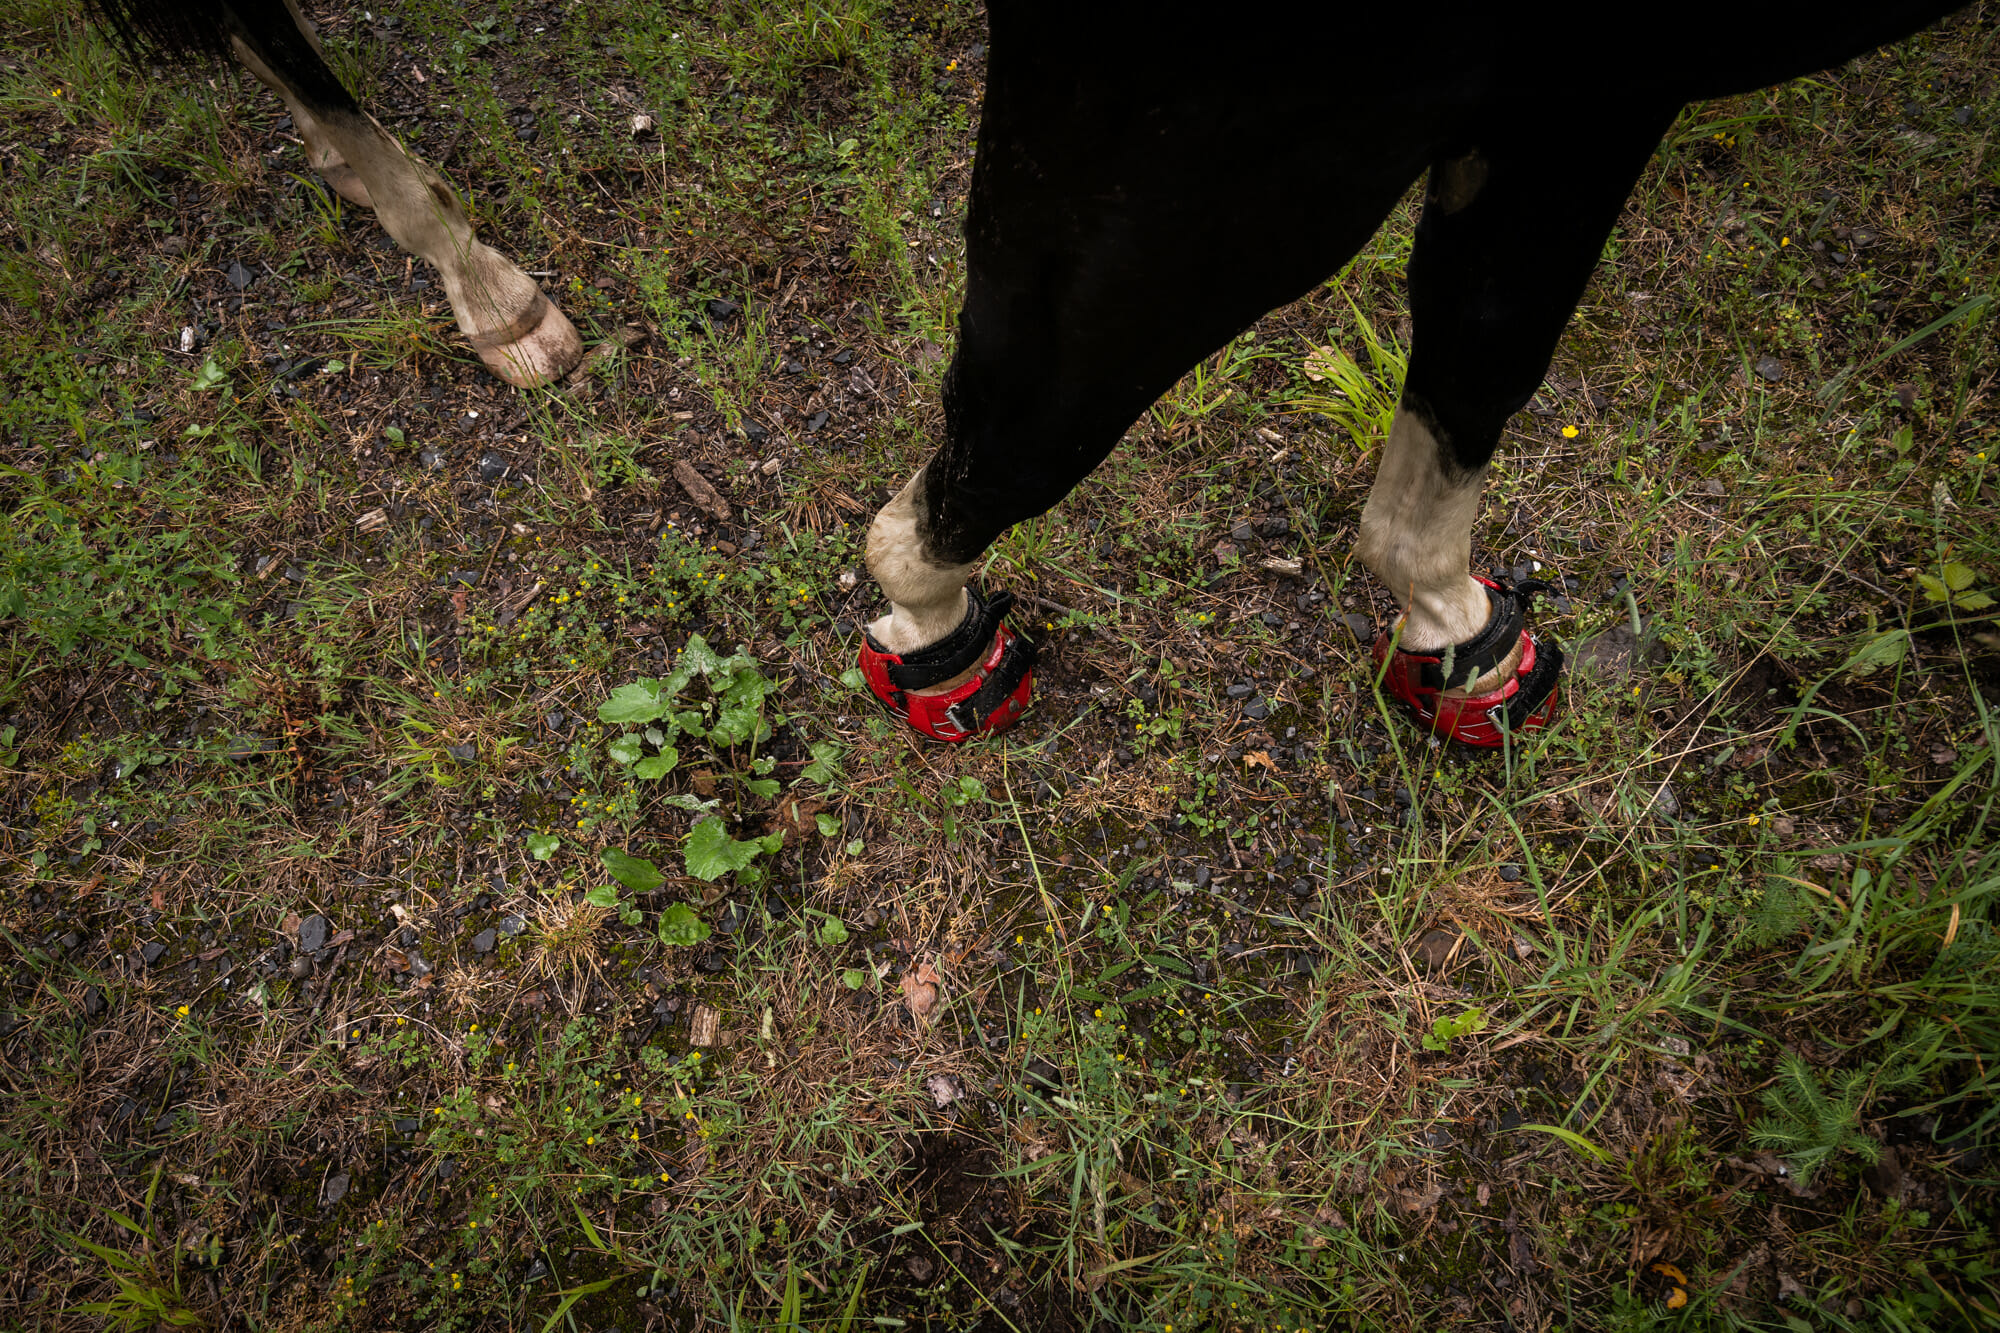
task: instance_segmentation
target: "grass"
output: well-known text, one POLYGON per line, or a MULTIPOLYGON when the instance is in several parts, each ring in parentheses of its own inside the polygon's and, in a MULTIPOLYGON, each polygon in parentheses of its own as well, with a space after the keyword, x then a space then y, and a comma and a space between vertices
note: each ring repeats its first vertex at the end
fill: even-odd
POLYGON ((1005 537, 985 568, 1044 643, 1037 710, 1012 737, 960 752, 913 747, 850 673, 857 627, 877 613, 861 559, 866 522, 935 439, 985 32, 966 5, 545 11, 507 5, 473 17, 416 0, 392 12, 316 14, 336 59, 389 125, 467 191, 484 236, 525 260, 590 336, 645 332, 574 391, 519 395, 484 377, 451 332, 433 280, 312 182, 272 99, 239 79, 184 89, 129 71, 55 6, 6 18, 7 193, 0 207, 0 942, 2 1325, 29 1327, 1411 1328, 1994 1328, 2000 1319, 1994 1252, 1996 637, 1992 20, 1984 7, 1834 74, 1685 112, 1645 175, 1537 400, 1512 423, 1475 538, 1477 560, 1558 581, 1537 615, 1580 664, 1557 725, 1494 757, 1437 749, 1384 710, 1363 649, 1391 603, 1347 557, 1408 334, 1402 294, 1414 199, 1344 272, 1192 371, 1063 507, 1005 537), (684 684, 663 717, 600 708, 687 662, 695 639, 750 660, 684 684), (673 480, 692 463, 731 506, 718 520, 673 480))

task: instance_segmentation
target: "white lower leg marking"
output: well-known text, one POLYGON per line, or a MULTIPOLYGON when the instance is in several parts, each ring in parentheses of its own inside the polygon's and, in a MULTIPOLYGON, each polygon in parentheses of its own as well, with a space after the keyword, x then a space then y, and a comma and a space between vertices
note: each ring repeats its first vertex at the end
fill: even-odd
MULTIPOLYGON (((917 508, 923 475, 921 469, 874 518, 867 539, 868 568, 890 602, 890 612, 872 623, 867 630, 885 649, 899 654, 925 647, 947 636, 963 622, 968 604, 964 585, 973 565, 939 566, 929 559, 922 548, 917 508)), ((934 688, 946 689, 968 677, 963 676, 934 688)))
POLYGON ((460 328, 492 372, 520 388, 544 384, 567 372, 582 357, 582 343, 573 326, 518 266, 477 239, 455 193, 438 174, 401 147, 371 116, 336 113, 317 118, 302 108, 275 75, 237 41, 235 51, 254 75, 281 94, 308 144, 309 159, 342 196, 373 207, 382 226, 403 247, 436 267, 460 328))
MULTIPOLYGON (((1445 475, 1438 442, 1419 416, 1398 410, 1362 519, 1357 553, 1365 564, 1389 589, 1406 611, 1401 645, 1409 650, 1428 652, 1467 641, 1486 627, 1493 613, 1485 589, 1469 575, 1470 532, 1480 498, 1483 476, 1457 481, 1445 475)), ((1483 693, 1512 672, 1519 659, 1518 645, 1496 671, 1474 683, 1466 693, 1483 693)))

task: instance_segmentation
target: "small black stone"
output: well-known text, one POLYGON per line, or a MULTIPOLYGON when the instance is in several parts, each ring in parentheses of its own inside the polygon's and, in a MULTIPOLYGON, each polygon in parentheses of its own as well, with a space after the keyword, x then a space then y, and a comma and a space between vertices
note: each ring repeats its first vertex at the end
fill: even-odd
POLYGON ((726 906, 718 921, 716 928, 719 933, 727 935, 736 933, 748 923, 749 917, 748 909, 742 903, 732 902, 726 906))
POLYGON ((707 302, 706 310, 711 320, 722 321, 735 317, 740 311, 740 307, 736 302, 725 299, 714 299, 707 302))
POLYGON ((496 946, 498 938, 497 931, 490 927, 473 936, 472 945, 475 952, 479 954, 491 953, 496 946))
POLYGON ((490 451, 482 455, 478 463, 478 469, 481 479, 489 483, 497 481, 505 475, 509 466, 508 461, 498 452, 490 451))
POLYGON ((1206 888, 1211 881, 1212 873, 1210 867, 1202 866, 1195 871, 1193 882, 1196 888, 1206 888))
POLYGON ((1261 720, 1267 717, 1270 711, 1268 703, 1259 698, 1245 705, 1243 712, 1245 717, 1257 720, 1261 720))
POLYGON ((239 262, 232 260, 225 272, 225 277, 231 286, 240 291, 247 290, 256 280, 254 273, 239 262))
POLYGON ((471 762, 476 758, 477 754, 476 746, 470 743, 461 745, 451 745, 446 747, 447 754, 454 759, 463 762, 471 762))
MULTIPOLYGON (((418 455, 420 466, 427 470, 439 470, 445 467, 447 459, 443 451, 435 447, 425 447, 419 451, 418 455)), ((428 526, 421 522, 419 526, 428 526)))
POLYGON ((1059 1091, 1063 1085, 1063 1075, 1061 1070, 1043 1058, 1036 1056, 1029 1058, 1024 1067, 1024 1071, 1030 1084, 1042 1091, 1052 1093, 1059 1091))
POLYGON ((1510 863, 1503 863, 1498 868, 1499 877, 1505 882, 1511 883, 1519 881, 1522 877, 1522 870, 1518 865, 1510 863))
POLYGON ((85 992, 83 1006, 86 1015, 93 1018, 101 1016, 107 1010, 107 1004, 102 991, 99 987, 91 986, 85 992))
POLYGON ((816 433, 830 420, 830 413, 823 410, 814 414, 806 421, 805 428, 807 433, 816 433))
POLYGON ((720 952, 711 949, 703 952, 699 960, 699 965, 704 972, 715 974, 722 972, 727 966, 727 961, 720 952))
POLYGON ((167 948, 162 942, 152 941, 143 945, 140 952, 142 960, 145 965, 150 966, 157 962, 165 953, 167 948))
POLYGON ((303 919, 298 928, 298 946, 301 952, 308 954, 316 952, 325 946, 330 932, 330 922, 324 915, 315 913, 303 919))
POLYGON ((790 375, 802 374, 806 369, 805 363, 794 360, 787 360, 783 366, 783 373, 790 375))
POLYGON ((1256 693, 1254 686, 1247 682, 1237 682, 1226 687, 1225 693, 1228 698, 1236 700, 1248 699, 1256 693))
POLYGON ((851 350, 843 349, 833 355, 832 360, 835 364, 845 365, 851 362, 854 354, 851 350))
POLYGON ((761 443, 768 439, 769 433, 768 429, 760 424, 753 421, 745 421, 742 426, 743 431, 747 439, 753 443, 761 443))
POLYGON ((408 1135, 416 1133, 420 1127, 420 1123, 417 1119, 404 1118, 394 1121, 393 1128, 397 1134, 408 1135))
POLYGON ((1247 522, 1239 522, 1230 529, 1230 537, 1234 540, 1240 542, 1247 542, 1253 540, 1256 534, 1251 524, 1247 522))

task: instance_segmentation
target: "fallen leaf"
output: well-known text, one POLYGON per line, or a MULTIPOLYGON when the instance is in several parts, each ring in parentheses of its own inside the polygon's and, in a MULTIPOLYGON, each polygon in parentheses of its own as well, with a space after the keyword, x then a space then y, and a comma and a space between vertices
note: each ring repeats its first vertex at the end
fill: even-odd
POLYGON ((1280 772, 1277 765, 1268 751, 1259 750, 1246 753, 1243 757, 1243 763, 1246 769, 1254 765, 1261 765, 1273 773, 1280 772))
POLYGON ((930 963, 922 963, 915 970, 905 972, 899 983, 905 1002, 913 1017, 921 1024, 927 1023, 937 1003, 940 978, 930 963))
POLYGON ((452 592, 450 600, 451 600, 455 617, 463 617, 467 611, 468 597, 467 591, 461 588, 452 592))

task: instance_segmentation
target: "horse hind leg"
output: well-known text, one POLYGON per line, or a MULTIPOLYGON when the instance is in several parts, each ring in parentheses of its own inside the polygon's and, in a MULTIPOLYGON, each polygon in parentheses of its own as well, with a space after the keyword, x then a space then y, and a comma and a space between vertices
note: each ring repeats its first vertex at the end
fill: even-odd
POLYGON ((436 267, 460 329, 489 370, 516 387, 542 386, 568 372, 582 358, 582 342, 573 325, 516 264, 477 238, 456 194, 440 175, 402 147, 356 103, 327 66, 314 38, 291 0, 242 0, 232 7, 232 47, 252 72, 281 95, 308 147, 308 160, 343 198, 370 208, 397 244, 436 267))

